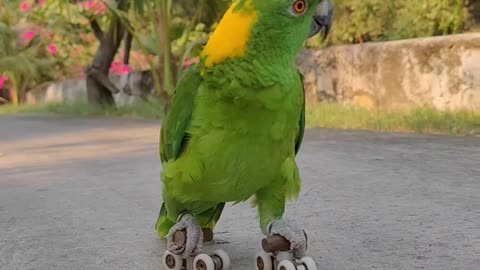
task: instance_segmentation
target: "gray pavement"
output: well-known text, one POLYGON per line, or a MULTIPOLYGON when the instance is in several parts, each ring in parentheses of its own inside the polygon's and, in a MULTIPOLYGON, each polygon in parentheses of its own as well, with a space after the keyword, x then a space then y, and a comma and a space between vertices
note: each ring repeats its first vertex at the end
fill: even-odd
MULTIPOLYGON (((25 116, 0 116, 0 159, 0 270, 27 269, 51 270, 56 269, 161 269, 161 256, 166 244, 157 239, 153 226, 161 203, 160 193, 158 146, 159 122, 140 120, 25 116)), ((299 200, 288 205, 287 215, 303 223, 309 234, 309 254, 317 261, 319 269, 332 270, 387 269, 480 270, 480 137, 428 136, 323 130, 308 130, 298 161, 303 179, 303 188, 299 200)), ((253 256, 260 247, 261 234, 256 221, 256 211, 246 204, 227 207, 216 230, 215 242, 206 249, 223 248, 232 257, 232 270, 253 269, 253 256)))

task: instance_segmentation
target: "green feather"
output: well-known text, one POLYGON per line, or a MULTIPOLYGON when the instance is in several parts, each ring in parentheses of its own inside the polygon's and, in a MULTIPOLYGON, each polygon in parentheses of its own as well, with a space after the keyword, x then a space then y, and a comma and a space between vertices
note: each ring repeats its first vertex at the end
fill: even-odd
POLYGON ((189 123, 192 115, 193 107, 198 88, 197 88, 201 80, 201 76, 194 66, 192 66, 184 71, 184 75, 180 78, 176 89, 172 98, 170 109, 167 113, 162 126, 160 147, 161 161, 164 163, 171 159, 176 159, 180 153, 181 148, 185 143, 185 130, 189 123))
POLYGON ((297 154, 300 149, 303 140, 305 129, 305 91, 303 83, 304 79, 304 76, 300 73, 299 72, 301 83, 302 81, 303 96, 302 109, 299 123, 300 127, 300 130, 297 139, 295 147, 295 153, 297 154))

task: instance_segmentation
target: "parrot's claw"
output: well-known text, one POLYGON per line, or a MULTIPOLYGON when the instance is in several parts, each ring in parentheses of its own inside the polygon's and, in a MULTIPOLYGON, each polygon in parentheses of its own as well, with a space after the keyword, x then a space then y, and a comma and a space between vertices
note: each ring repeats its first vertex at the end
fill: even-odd
POLYGON ((309 257, 304 257, 307 249, 307 236, 304 230, 300 229, 293 221, 282 219, 280 220, 275 220, 269 223, 267 231, 267 236, 269 237, 263 239, 262 244, 263 251, 260 251, 256 254, 254 262, 257 270, 296 270, 300 269, 305 270, 318 270, 315 261, 309 257))
MULTIPOLYGON (((210 254, 202 253, 200 252, 201 246, 204 236, 202 229, 197 221, 192 214, 187 213, 179 216, 177 223, 171 228, 167 237, 167 250, 164 254, 162 261, 165 270, 230 270, 230 260, 228 254, 221 250, 217 250, 210 254)), ((206 237, 212 240, 213 236, 211 229, 205 229, 206 237)))
POLYGON ((180 255, 183 257, 187 257, 197 253, 200 251, 201 246, 203 239, 203 233, 201 228, 199 224, 192 214, 187 213, 180 216, 177 223, 171 228, 167 236, 167 250, 176 255, 180 255), (181 231, 184 232, 181 240, 176 239, 181 231))
POLYGON ((305 256, 307 248, 307 236, 304 230, 297 226, 293 221, 286 219, 281 219, 279 220, 275 220, 271 222, 268 227, 268 235, 270 236, 275 235, 279 235, 286 239, 290 244, 290 251, 292 251, 295 258, 299 259, 305 256))

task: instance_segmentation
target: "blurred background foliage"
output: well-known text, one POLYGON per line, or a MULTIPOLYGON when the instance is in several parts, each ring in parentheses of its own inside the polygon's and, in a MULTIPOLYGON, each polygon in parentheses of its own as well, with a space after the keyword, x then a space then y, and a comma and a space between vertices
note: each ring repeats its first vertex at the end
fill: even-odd
POLYGON ((376 41, 385 41, 443 35, 454 34, 474 30, 480 23, 480 1, 464 0, 352 0, 334 0, 335 6, 335 21, 333 31, 328 41, 324 44, 319 43, 318 39, 311 43, 311 46, 335 45, 376 41))
MULTIPOLYGON (((132 49, 121 46, 111 64, 110 72, 119 74, 133 70, 158 70, 160 87, 171 91, 176 77, 184 66, 196 61, 202 47, 231 1, 227 0, 123 0, 130 2, 127 10, 116 9, 121 0, 91 1, 59 0, 0 0, 0 91, 9 88, 13 103, 29 89, 44 82, 85 76, 85 69, 92 61, 100 45, 100 41, 93 30, 91 22, 95 20, 103 31, 107 32, 115 16, 119 17, 133 37, 132 49), (124 61, 125 50, 129 51, 129 61, 124 61)), ((333 0, 335 5, 335 20, 332 33, 325 42, 316 37, 306 42, 307 47, 320 47, 368 42, 383 41, 452 34, 478 30, 480 22, 480 1, 462 0, 333 0)))

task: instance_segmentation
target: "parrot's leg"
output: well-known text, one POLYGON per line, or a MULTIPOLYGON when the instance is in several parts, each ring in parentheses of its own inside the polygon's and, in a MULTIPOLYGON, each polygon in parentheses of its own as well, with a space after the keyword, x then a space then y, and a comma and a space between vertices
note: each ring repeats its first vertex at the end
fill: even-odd
POLYGON ((167 249, 174 254, 184 256, 182 257, 187 257, 194 254, 199 252, 200 250, 203 239, 203 234, 201 226, 195 218, 192 213, 184 213, 178 217, 177 223, 171 228, 167 236, 167 249), (179 245, 174 239, 175 233, 182 230, 186 231, 186 236, 185 243, 179 245))
POLYGON ((221 214, 225 203, 200 203, 201 207, 191 207, 165 196, 167 200, 162 206, 156 226, 160 237, 168 226, 170 226, 166 236, 167 240, 167 249, 162 258, 162 263, 165 270, 184 269, 229 270, 230 264, 230 260, 228 254, 221 250, 216 250, 212 253, 208 254, 201 252, 202 242, 205 238, 213 239, 213 229, 221 214), (216 268, 219 264, 223 267, 220 269, 216 268), (175 220, 177 216, 177 222, 175 223, 170 220, 175 220), (189 211, 179 209, 193 209, 189 211))
POLYGON ((283 187, 283 185, 274 183, 263 189, 257 192, 256 197, 260 218, 260 223, 263 233, 267 236, 278 234, 290 242, 290 249, 293 253, 295 258, 301 258, 305 256, 307 245, 307 238, 304 230, 297 225, 294 221, 284 218, 283 217, 285 206, 285 197, 283 187))
MULTIPOLYGON (((203 239, 204 242, 211 242, 213 239, 213 230, 219 218, 224 207, 225 203, 222 203, 213 208, 210 209, 204 213, 202 213, 197 217, 197 221, 201 224, 204 236, 203 239)), ((167 215, 167 211, 164 203, 163 202, 155 227, 158 232, 159 238, 162 239, 166 238, 170 230, 175 224, 175 222, 170 220, 167 215)))
POLYGON ((179 255, 183 257, 188 257, 200 251, 201 246, 203 239, 203 234, 201 226, 195 217, 194 213, 190 211, 191 207, 180 202, 171 196, 164 190, 163 196, 164 202, 156 225, 160 237, 168 228, 167 239, 167 250, 176 255, 179 255), (185 241, 176 241, 175 234, 180 231, 184 231, 183 240, 185 241), (166 226, 171 226, 170 228, 166 226))

